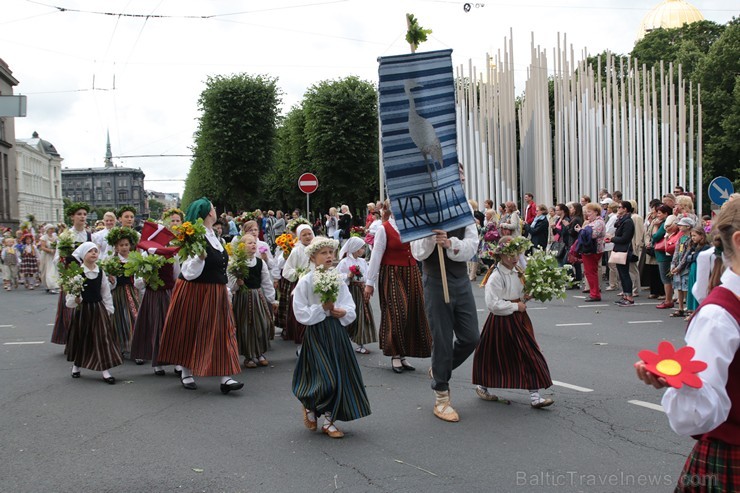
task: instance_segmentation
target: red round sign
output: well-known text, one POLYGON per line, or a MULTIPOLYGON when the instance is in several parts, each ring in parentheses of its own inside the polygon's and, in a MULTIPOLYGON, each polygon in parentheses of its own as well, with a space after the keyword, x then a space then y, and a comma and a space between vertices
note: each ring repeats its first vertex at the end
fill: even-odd
POLYGON ((298 182, 299 190, 304 193, 309 194, 315 192, 318 188, 318 179, 314 174, 310 173, 303 173, 299 178, 298 182))

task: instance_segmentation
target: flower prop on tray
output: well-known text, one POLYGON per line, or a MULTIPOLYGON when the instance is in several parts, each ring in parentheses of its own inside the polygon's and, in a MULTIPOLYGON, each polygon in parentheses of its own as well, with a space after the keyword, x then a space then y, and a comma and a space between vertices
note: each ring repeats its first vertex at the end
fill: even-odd
POLYGON ((531 255, 527 257, 527 265, 524 273, 525 285, 524 292, 533 299, 543 302, 550 301, 555 298, 566 299, 567 295, 566 290, 571 283, 573 279, 570 273, 571 266, 559 267, 556 257, 540 249, 535 249, 531 255))
POLYGON ((200 217, 194 224, 188 221, 176 226, 172 228, 175 237, 172 241, 173 245, 180 248, 178 255, 182 262, 191 256, 196 257, 206 253, 206 230, 203 221, 200 217))
POLYGON ((57 278, 59 285, 65 294, 72 295, 76 297, 81 295, 84 290, 84 286, 85 276, 82 268, 76 261, 72 261, 68 266, 59 268, 58 276, 57 278))
POLYGON ((702 388, 702 381, 696 374, 707 368, 707 363, 699 360, 691 360, 695 353, 694 347, 688 346, 675 350, 674 346, 668 341, 662 341, 659 345, 657 354, 648 350, 643 350, 638 353, 638 357, 645 362, 645 368, 650 372, 665 379, 667 384, 676 388, 681 388, 683 384, 695 388, 702 388))
POLYGON ((364 227, 360 226, 355 226, 350 229, 350 236, 356 236, 362 238, 364 238, 366 234, 366 231, 364 227))
POLYGON ((58 235, 57 248, 59 255, 60 260, 63 260, 72 254, 75 248, 75 237, 71 229, 67 229, 58 235))
MULTIPOLYGON (((238 279, 245 280, 249 278, 249 267, 246 263, 252 258, 246 250, 246 246, 243 242, 239 242, 235 248, 232 248, 233 254, 230 255, 227 270, 229 274, 238 279)), ((239 291, 247 291, 247 286, 243 285, 239 287, 239 291)))
POLYGON ((361 281, 362 279, 362 273, 360 267, 357 265, 354 265, 350 266, 349 271, 352 275, 352 280, 355 281, 361 281))
POLYGON ((337 301, 340 285, 343 282, 341 274, 334 268, 326 269, 318 268, 314 271, 313 284, 313 289, 314 293, 318 294, 322 303, 332 303, 337 301))
POLYGON ((105 259, 98 262, 99 267, 108 275, 116 277, 121 277, 125 275, 124 266, 120 259, 117 255, 111 255, 105 259))
POLYGON ((124 266, 125 275, 138 277, 142 278, 148 287, 155 291, 165 285, 159 275, 159 269, 169 263, 174 263, 174 257, 169 258, 156 254, 143 255, 139 252, 130 252, 127 263, 124 266))
POLYGON ((276 238, 276 245, 282 250, 284 258, 287 259, 291 252, 297 241, 296 237, 289 233, 284 233, 276 238))

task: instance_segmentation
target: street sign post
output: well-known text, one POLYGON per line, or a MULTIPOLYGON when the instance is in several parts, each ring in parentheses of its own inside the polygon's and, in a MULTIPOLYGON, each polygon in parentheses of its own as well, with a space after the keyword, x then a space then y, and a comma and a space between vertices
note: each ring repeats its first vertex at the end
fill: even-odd
POLYGON ((708 192, 711 202, 719 206, 723 205, 728 200, 730 195, 735 191, 732 183, 728 178, 720 176, 711 181, 708 188, 708 192))
POLYGON ((306 217, 310 220, 310 215, 309 198, 310 194, 315 192, 318 188, 318 180, 316 176, 312 173, 303 173, 299 178, 298 182, 299 190, 306 194, 307 207, 306 208, 306 217))

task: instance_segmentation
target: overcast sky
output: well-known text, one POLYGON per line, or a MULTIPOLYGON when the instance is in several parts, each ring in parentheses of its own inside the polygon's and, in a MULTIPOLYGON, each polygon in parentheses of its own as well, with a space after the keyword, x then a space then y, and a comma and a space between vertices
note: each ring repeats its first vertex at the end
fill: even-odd
MULTIPOLYGON (((20 82, 14 93, 28 95, 27 117, 15 120, 16 138, 28 138, 35 131, 54 144, 64 159, 63 166, 73 168, 103 166, 107 129, 110 133, 113 156, 189 155, 198 118, 197 101, 208 76, 238 73, 264 74, 276 77, 283 92, 282 113, 300 101, 306 89, 318 81, 355 75, 377 84, 377 56, 407 53, 405 12, 415 13, 423 27, 434 30, 430 38, 418 51, 452 48, 454 64, 473 62, 482 67, 486 53, 503 48, 503 39, 513 28, 517 94, 523 90, 529 56, 530 35, 533 31, 536 43, 551 50, 557 41, 557 32, 566 33, 578 54, 585 47, 591 55, 609 49, 620 54, 631 51, 641 19, 659 1, 631 0, 503 0, 475 3, 467 14, 463 2, 438 0, 262 0, 2 0, 0 7, 0 54, 20 82)), ((190 157, 123 157, 113 160, 118 165, 140 168, 146 173, 146 189, 181 193, 190 163, 190 157)), ((693 1, 708 19, 723 24, 739 13, 736 0, 693 1)))

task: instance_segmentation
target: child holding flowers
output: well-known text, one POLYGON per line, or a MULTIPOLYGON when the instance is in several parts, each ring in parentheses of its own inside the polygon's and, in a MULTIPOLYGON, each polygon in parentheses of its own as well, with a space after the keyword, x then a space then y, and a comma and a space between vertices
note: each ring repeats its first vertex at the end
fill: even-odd
POLYGON ((232 305, 234 314, 239 352, 245 357, 244 364, 245 368, 255 368, 259 366, 268 366, 269 362, 264 355, 269 347, 269 335, 274 328, 272 318, 272 311, 277 308, 274 288, 267 264, 263 259, 258 257, 257 239, 252 233, 245 233, 234 249, 228 266, 229 284, 232 294, 232 305))
POLYGON ((290 297, 301 275, 305 273, 309 270, 309 259, 305 252, 305 248, 309 245, 314 237, 313 230, 306 220, 305 223, 301 223, 296 226, 296 235, 298 239, 298 243, 294 246, 282 270, 282 277, 286 279, 289 283, 285 291, 280 291, 281 300, 284 294, 288 301, 287 306, 287 312, 283 338, 288 340, 293 339, 296 344, 301 344, 305 327, 296 320, 290 301, 290 297))
POLYGON ((369 301, 365 300, 364 292, 368 266, 367 261, 363 258, 365 251, 365 243, 363 237, 351 236, 342 247, 339 255, 340 259, 337 269, 344 277, 349 289, 356 308, 357 317, 354 322, 347 327, 350 338, 357 345, 356 352, 362 354, 371 353, 364 345, 377 342, 377 337, 373 314, 369 301))
POLYGON ((97 264, 99 253, 97 245, 88 240, 75 249, 72 255, 75 261, 81 263, 83 281, 80 294, 74 287, 75 280, 71 279, 69 283, 62 284, 66 293, 66 307, 74 309, 65 350, 67 361, 73 362, 71 378, 80 378, 82 368, 102 372, 102 379, 109 384, 115 384, 115 379, 110 373, 110 368, 123 364, 123 362, 110 316, 114 314, 114 309, 110 285, 106 274, 97 264))
POLYGON ((549 388, 552 384, 548 365, 535 340, 532 323, 526 312, 525 282, 523 271, 518 265, 521 255, 528 247, 529 241, 502 237, 496 250, 497 264, 491 268, 485 287, 485 301, 490 313, 484 325, 478 346, 475 350, 473 368, 473 383, 477 385, 476 392, 481 399, 489 401, 500 400, 493 394, 489 393, 488 388, 529 389, 531 407, 542 408, 553 404, 553 399, 540 397, 539 388, 549 388))
POLYGON ((368 416, 371 412, 362 377, 346 328, 356 318, 355 307, 348 289, 340 274, 331 268, 338 242, 324 237, 315 237, 304 250, 315 268, 299 279, 293 295, 293 308, 297 321, 306 326, 303 348, 297 361, 293 377, 292 389, 294 394, 302 403, 304 415, 303 420, 305 426, 312 431, 317 429, 317 418, 322 415, 326 417, 321 431, 333 438, 340 438, 345 435, 336 426, 336 421, 348 421, 368 416))
MULTIPOLYGON (((111 287, 114 309, 112 320, 116 333, 121 354, 131 352, 131 341, 139 308, 139 294, 134 284, 134 277, 125 275, 124 266, 128 261, 130 251, 138 242, 139 236, 137 232, 127 227, 113 227, 105 238, 108 245, 113 246, 113 253, 99 264, 107 274, 111 287)), ((143 359, 137 359, 136 364, 143 364, 143 359)))

